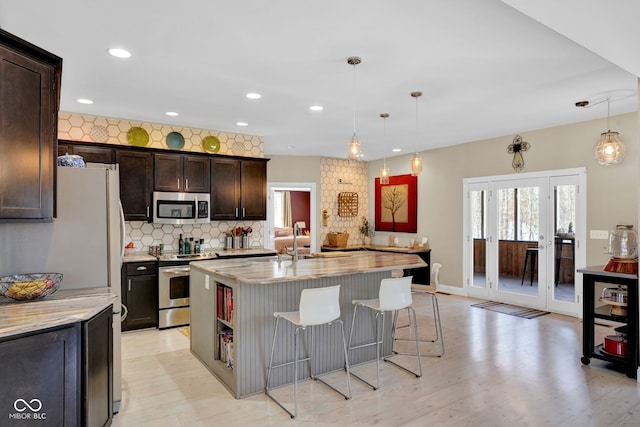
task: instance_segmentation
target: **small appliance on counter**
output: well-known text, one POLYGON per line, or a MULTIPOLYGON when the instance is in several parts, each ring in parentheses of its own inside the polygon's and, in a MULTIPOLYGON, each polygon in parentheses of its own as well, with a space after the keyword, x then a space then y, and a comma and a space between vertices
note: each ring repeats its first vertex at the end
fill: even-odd
POLYGON ((617 316, 622 317, 627 315, 627 290, 625 286, 621 285, 615 288, 604 288, 601 296, 600 301, 605 303, 611 306, 610 311, 611 316, 617 316))
POLYGON ((611 258, 604 268, 605 271, 629 274, 638 274, 638 235, 631 225, 617 225, 615 229, 611 231, 609 241, 609 251, 611 258))

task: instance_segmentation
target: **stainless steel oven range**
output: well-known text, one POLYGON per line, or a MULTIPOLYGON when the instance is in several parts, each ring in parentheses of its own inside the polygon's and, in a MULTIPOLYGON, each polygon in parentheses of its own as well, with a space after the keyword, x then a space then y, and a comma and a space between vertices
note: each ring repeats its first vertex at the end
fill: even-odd
POLYGON ((159 319, 159 329, 188 325, 190 321, 189 298, 189 273, 190 269, 189 264, 192 261, 210 259, 217 257, 212 253, 200 253, 198 254, 173 254, 163 255, 159 257, 158 273, 159 319))

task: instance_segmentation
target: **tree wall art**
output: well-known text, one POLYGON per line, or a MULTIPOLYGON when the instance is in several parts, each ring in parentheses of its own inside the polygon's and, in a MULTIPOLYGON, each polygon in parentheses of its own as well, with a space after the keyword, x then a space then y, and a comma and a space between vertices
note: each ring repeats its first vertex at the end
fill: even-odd
POLYGON ((391 176, 389 179, 389 184, 381 185, 379 178, 375 178, 375 231, 381 231, 402 232, 413 233, 417 233, 417 176, 408 175, 391 176))

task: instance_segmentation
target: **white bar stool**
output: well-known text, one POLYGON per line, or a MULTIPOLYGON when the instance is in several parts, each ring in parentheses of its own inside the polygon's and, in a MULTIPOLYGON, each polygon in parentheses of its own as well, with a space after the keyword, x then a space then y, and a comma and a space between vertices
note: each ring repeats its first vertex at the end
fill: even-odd
MULTIPOLYGON (((442 357, 445 353, 444 340, 438 303, 436 294, 439 282, 439 271, 442 266, 440 263, 433 263, 431 270, 430 285, 416 284, 412 284, 411 287, 412 292, 416 293, 427 294, 431 298, 434 320, 435 338, 431 339, 418 339, 419 342, 425 342, 438 343, 438 351, 434 353, 422 353, 422 356, 433 357, 442 357)), ((413 353, 406 353, 394 351, 395 354, 404 355, 416 355, 413 353)), ((410 338, 394 338, 399 341, 406 340, 414 340, 410 338)))
POLYGON ((331 287, 303 289, 300 296, 299 311, 291 312, 275 312, 276 322, 266 383, 265 394, 275 402, 294 419, 297 415, 298 407, 297 399, 298 367, 299 362, 308 362, 310 378, 321 382, 340 394, 347 399, 351 398, 350 376, 348 356, 343 322, 340 318, 341 314, 339 300, 340 285, 330 286, 331 287), (346 379, 348 394, 346 394, 314 375, 312 363, 313 345, 313 327, 325 324, 331 325, 335 323, 339 324, 342 335, 342 344, 344 351, 345 359, 346 379), (272 369, 294 364, 294 411, 292 412, 270 394, 270 382, 272 369), (281 318, 295 325, 294 340, 294 361, 273 365, 273 360, 278 330, 278 326, 281 318), (298 331, 305 330, 307 326, 311 328, 310 346, 308 356, 302 359, 298 359, 298 331))
POLYGON ((380 387, 380 365, 381 351, 384 341, 384 316, 386 311, 391 311, 394 313, 391 337, 392 343, 395 337, 395 331, 397 327, 397 315, 399 310, 407 310, 413 326, 415 335, 416 351, 418 358, 419 372, 414 372, 383 356, 383 361, 391 363, 400 368, 418 377, 422 377, 422 368, 420 356, 420 347, 417 339, 418 335, 418 331, 415 311, 411 306, 412 301, 411 288, 411 284, 412 276, 405 277, 395 277, 382 279, 380 286, 378 299, 362 300, 353 300, 354 309, 351 329, 349 339, 348 352, 357 349, 375 345, 376 347, 376 363, 377 373, 375 385, 369 382, 352 372, 350 374, 365 383, 375 390, 380 387), (352 346, 353 331, 358 307, 366 307, 375 311, 375 339, 373 342, 352 346))

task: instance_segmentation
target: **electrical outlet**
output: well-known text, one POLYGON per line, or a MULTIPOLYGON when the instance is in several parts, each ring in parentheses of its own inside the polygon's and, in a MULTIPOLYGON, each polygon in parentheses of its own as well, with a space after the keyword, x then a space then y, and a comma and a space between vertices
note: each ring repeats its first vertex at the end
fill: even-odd
POLYGON ((600 239, 607 240, 609 237, 609 232, 606 230, 590 230, 590 238, 593 239, 600 239))

